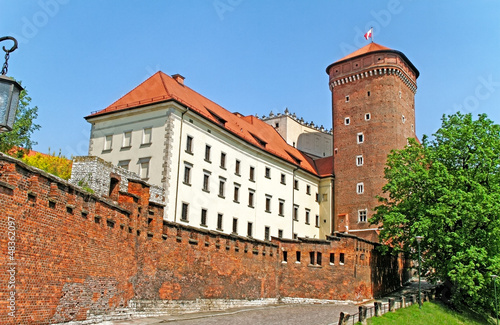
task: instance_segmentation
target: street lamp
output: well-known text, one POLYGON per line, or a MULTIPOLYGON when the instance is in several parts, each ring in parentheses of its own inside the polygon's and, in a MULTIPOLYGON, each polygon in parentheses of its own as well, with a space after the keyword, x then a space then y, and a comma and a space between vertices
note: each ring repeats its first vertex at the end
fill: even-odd
POLYGON ((420 247, 420 243, 423 238, 423 236, 416 236, 415 239, 417 240, 418 246, 418 277, 419 281, 418 290, 419 310, 420 309, 422 308, 421 291, 421 280, 420 276, 421 270, 421 260, 420 247))
POLYGON ((7 49, 3 45, 3 49, 5 52, 5 61, 3 65, 0 77, 0 133, 11 131, 15 118, 20 94, 23 89, 20 84, 11 78, 5 76, 8 69, 8 60, 11 52, 17 49, 18 44, 16 39, 7 35, 6 37, 0 37, 0 42, 7 40, 10 40, 14 42, 13 48, 7 49))
POLYGON ((496 277, 497 279, 498 275, 491 275, 492 280, 493 278, 494 286, 495 302, 495 310, 496 314, 495 316, 497 325, 498 325, 499 320, 498 319, 498 310, 497 303, 496 286, 496 277))

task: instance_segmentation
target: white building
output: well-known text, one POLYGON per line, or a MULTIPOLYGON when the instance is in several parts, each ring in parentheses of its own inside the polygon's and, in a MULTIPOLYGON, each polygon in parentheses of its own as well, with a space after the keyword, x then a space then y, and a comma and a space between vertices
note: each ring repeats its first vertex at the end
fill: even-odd
POLYGON ((232 113, 187 87, 181 75, 170 76, 159 72, 108 107, 85 117, 92 124, 89 151, 89 155, 95 156, 139 174, 141 178, 149 183, 163 187, 165 191, 165 219, 197 227, 267 240, 271 236, 289 238, 300 237, 323 238, 331 233, 333 175, 332 177, 331 134, 307 125, 302 134, 311 133, 301 139, 300 123, 289 117, 282 118, 283 122, 270 119, 267 124, 254 116, 244 116, 238 113, 232 113), (284 129, 286 122, 292 126, 289 136, 281 136, 272 124, 281 123, 277 129, 284 129), (299 147, 313 149, 300 151, 291 139, 295 139, 299 147))

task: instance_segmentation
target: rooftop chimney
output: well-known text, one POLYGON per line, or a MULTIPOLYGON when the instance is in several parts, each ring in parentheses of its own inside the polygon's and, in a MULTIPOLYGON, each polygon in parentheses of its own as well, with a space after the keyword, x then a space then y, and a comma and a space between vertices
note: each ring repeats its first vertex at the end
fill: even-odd
POLYGON ((178 74, 174 74, 173 76, 172 74, 172 78, 179 83, 179 84, 184 85, 184 79, 185 79, 182 75, 178 74))

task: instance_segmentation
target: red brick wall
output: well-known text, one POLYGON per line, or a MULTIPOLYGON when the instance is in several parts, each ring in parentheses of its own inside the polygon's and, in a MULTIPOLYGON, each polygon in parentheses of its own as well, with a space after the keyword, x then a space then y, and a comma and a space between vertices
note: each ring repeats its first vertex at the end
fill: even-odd
POLYGON ((198 298, 219 299, 251 299, 285 297, 328 299, 356 299, 369 298, 386 287, 380 276, 394 277, 394 270, 379 272, 373 265, 373 244, 348 236, 334 238, 330 241, 279 241, 265 242, 191 228, 163 221, 163 206, 148 202, 149 186, 141 181, 129 181, 128 193, 112 191, 111 195, 116 201, 91 195, 59 179, 31 168, 14 159, 0 155, 0 324, 40 324, 84 320, 97 315, 108 315, 129 305, 131 300, 194 300, 198 298), (9 269, 15 261, 15 317, 9 316, 10 278, 9 269), (308 266, 309 251, 322 252, 322 266, 308 266), (335 252, 337 261, 342 251, 345 255, 345 265, 329 265, 329 252, 335 252), (295 250, 302 250, 303 264, 294 264, 295 250), (9 219, 14 222, 15 238, 9 238, 9 219), (15 242, 14 260, 10 261, 9 242, 15 242), (281 263, 283 250, 289 251, 289 264, 281 263))
MULTIPOLYGON (((357 211, 367 209, 368 220, 373 214, 375 207, 379 205, 376 195, 382 195, 382 188, 385 184, 384 172, 387 156, 391 150, 403 148, 407 143, 407 137, 415 137, 414 93, 398 74, 392 73, 379 73, 365 76, 364 73, 373 72, 374 69, 398 69, 400 73, 404 73, 412 82, 416 84, 416 74, 399 55, 391 52, 368 54, 332 66, 329 71, 331 83, 341 78, 352 78, 349 82, 335 85, 332 90, 333 129, 334 137, 334 163, 335 185, 334 230, 343 232, 347 230, 356 230, 377 227, 366 222, 359 222, 357 211), (357 194, 357 183, 364 183, 364 194, 357 194), (363 166, 356 166, 357 155, 363 155, 363 166), (364 137, 363 143, 358 144, 357 137, 358 133, 362 133, 364 137), (350 119, 349 125, 345 125, 345 117, 350 119), (365 119, 365 114, 370 114, 370 120, 365 119), (364 74, 359 78, 352 77, 359 74, 364 74)), ((377 242, 377 233, 373 232, 356 232, 355 234, 377 242)))

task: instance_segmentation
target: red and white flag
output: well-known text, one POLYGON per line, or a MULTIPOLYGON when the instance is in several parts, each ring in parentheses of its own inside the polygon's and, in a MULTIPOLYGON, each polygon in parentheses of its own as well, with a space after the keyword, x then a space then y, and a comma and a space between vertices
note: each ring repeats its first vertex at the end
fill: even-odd
POLYGON ((368 40, 369 38, 373 38, 372 37, 373 28, 369 28, 371 29, 365 34, 364 35, 365 39, 368 40))

